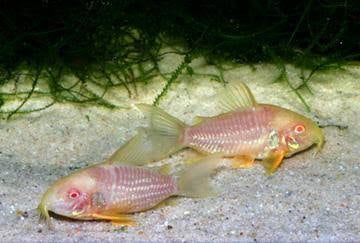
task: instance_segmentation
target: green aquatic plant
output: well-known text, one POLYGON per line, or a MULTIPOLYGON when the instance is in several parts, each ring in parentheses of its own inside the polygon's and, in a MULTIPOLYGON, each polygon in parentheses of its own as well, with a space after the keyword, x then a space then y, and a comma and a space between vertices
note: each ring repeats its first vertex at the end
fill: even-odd
POLYGON ((155 1, 135 0, 117 1, 107 0, 103 1, 91 0, 66 2, 56 0, 50 1, 27 2, 20 4, 10 1, 3 2, 0 9, 0 115, 9 118, 15 114, 32 112, 45 109, 56 103, 68 102, 83 105, 100 105, 111 109, 119 106, 105 98, 108 91, 114 87, 121 86, 125 88, 129 97, 136 95, 138 83, 146 84, 158 75, 165 79, 165 85, 153 102, 158 105, 171 86, 182 75, 200 75, 190 64, 197 57, 204 57, 207 62, 218 68, 218 75, 202 74, 224 83, 222 63, 239 64, 274 63, 279 71, 279 78, 275 80, 289 86, 306 108, 311 109, 299 91, 304 89, 316 96, 316 91, 310 89, 308 84, 316 72, 328 70, 341 69, 345 63, 359 61, 360 27, 359 15, 360 3, 355 0, 308 0, 295 3, 283 0, 223 1, 155 1), (171 47, 173 53, 182 56, 183 60, 171 73, 163 73, 158 65, 166 53, 162 51, 165 47, 171 47), (294 87, 287 76, 285 63, 302 69, 301 84, 294 87), (29 101, 46 97, 46 101, 35 107, 27 106, 29 101))
POLYGON ((179 76, 184 70, 187 70, 187 73, 191 75, 192 75, 193 72, 191 67, 189 66, 190 62, 191 64, 192 58, 191 54, 187 53, 184 57, 183 61, 179 64, 177 68, 171 74, 170 78, 167 79, 165 85, 161 91, 156 97, 153 104, 155 105, 155 106, 159 104, 160 100, 166 93, 170 86, 179 76))

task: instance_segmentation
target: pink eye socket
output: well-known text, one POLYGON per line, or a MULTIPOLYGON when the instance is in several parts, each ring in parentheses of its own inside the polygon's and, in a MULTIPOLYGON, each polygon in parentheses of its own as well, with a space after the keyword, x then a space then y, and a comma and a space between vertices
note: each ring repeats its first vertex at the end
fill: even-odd
POLYGON ((304 132, 305 131, 305 127, 302 125, 297 125, 297 127, 296 125, 294 129, 295 133, 300 134, 304 132))
POLYGON ((80 192, 76 189, 70 189, 68 193, 68 197, 71 199, 73 199, 77 198, 80 194, 80 192))

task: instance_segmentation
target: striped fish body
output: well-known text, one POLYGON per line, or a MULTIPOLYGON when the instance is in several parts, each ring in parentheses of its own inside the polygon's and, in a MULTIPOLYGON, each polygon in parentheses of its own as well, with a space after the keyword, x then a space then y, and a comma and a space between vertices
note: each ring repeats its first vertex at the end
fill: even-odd
POLYGON ((75 172, 56 181, 49 187, 43 196, 38 208, 41 217, 50 223, 50 211, 57 214, 68 217, 83 220, 107 220, 118 225, 123 225, 132 226, 136 225, 135 221, 128 213, 144 211, 155 206, 164 200, 171 196, 179 195, 189 197, 201 197, 213 195, 213 190, 209 182, 210 175, 218 166, 218 158, 201 161, 182 170, 178 171, 174 177, 162 174, 154 170, 117 163, 115 164, 103 163, 88 167, 75 172))
POLYGON ((323 133, 316 123, 302 115, 278 106, 257 103, 249 88, 243 82, 239 82, 235 85, 230 85, 219 94, 218 99, 223 114, 213 117, 202 118, 198 124, 190 126, 167 113, 158 107, 142 104, 136 105, 140 110, 149 114, 151 118, 150 127, 142 130, 109 158, 108 163, 116 163, 116 161, 125 161, 132 164, 140 165, 162 159, 186 147, 190 147, 198 151, 216 156, 229 157, 233 158, 232 168, 250 168, 256 159, 260 159, 268 174, 272 173, 279 167, 284 157, 289 157, 316 144, 319 151, 324 143, 324 137, 323 133))
POLYGON ((144 168, 127 166, 113 165, 99 165, 101 166, 90 167, 87 172, 95 181, 97 190, 91 196, 91 201, 92 211, 98 213, 114 212, 123 213, 129 213, 142 211, 153 207, 165 199, 177 193, 178 189, 176 183, 170 176, 161 174, 144 168))
POLYGON ((238 111, 229 112, 215 117, 207 118, 202 122, 196 125, 186 128, 184 132, 183 141, 184 144, 197 150, 206 153, 218 153, 226 155, 224 156, 246 155, 250 155, 257 158, 261 158, 268 145, 269 135, 272 131, 271 122, 276 112, 276 108, 274 106, 264 105, 256 105, 256 106, 238 111))

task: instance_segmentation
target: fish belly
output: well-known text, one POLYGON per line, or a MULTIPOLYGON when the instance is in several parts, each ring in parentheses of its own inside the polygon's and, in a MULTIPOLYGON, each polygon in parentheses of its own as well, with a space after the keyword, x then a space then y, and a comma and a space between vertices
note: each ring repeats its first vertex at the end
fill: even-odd
POLYGON ((269 124, 272 115, 267 110, 262 107, 252 107, 250 109, 228 113, 209 119, 197 125, 187 128, 184 141, 186 145, 202 152, 209 153, 221 153, 226 156, 243 155, 251 155, 255 157, 259 155, 264 149, 267 143, 267 138, 270 131, 269 124))
POLYGON ((175 181, 169 176, 158 173, 144 168, 128 166, 118 166, 112 165, 110 166, 99 167, 95 173, 96 180, 99 185, 101 191, 106 202, 106 207, 104 210, 116 211, 120 213, 129 213, 142 211, 153 207, 165 199, 177 193, 178 190, 175 181))

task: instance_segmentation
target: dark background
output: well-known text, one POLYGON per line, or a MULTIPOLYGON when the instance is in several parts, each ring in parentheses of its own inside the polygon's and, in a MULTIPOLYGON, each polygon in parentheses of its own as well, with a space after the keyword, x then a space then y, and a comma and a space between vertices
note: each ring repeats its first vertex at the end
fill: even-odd
POLYGON ((143 1, 139 0, 111 1, 0 1, 0 67, 10 70, 25 61, 31 64, 46 65, 82 63, 99 62, 111 59, 116 51, 108 48, 114 40, 121 42, 119 38, 129 29, 140 29, 142 41, 152 43, 160 34, 168 40, 175 40, 185 45, 190 49, 213 58, 221 58, 243 62, 271 61, 274 54, 288 61, 296 61, 295 55, 319 55, 336 60, 359 60, 360 32, 360 1, 324 0, 290 1, 286 0, 218 1, 143 1))

